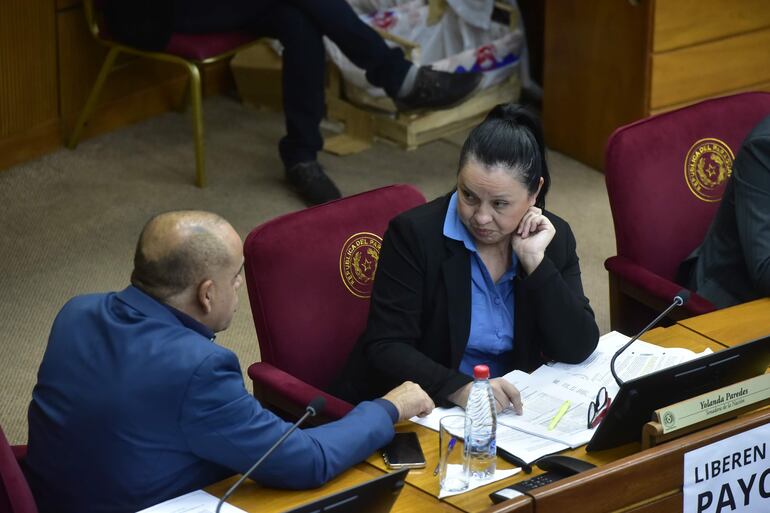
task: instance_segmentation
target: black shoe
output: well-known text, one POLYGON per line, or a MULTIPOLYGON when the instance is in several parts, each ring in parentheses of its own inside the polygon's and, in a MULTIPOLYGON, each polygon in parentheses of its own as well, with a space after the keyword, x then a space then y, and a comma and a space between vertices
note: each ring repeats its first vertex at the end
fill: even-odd
POLYGON ((327 202, 341 197, 340 191, 332 181, 325 173, 319 162, 315 161, 299 162, 286 170, 286 177, 288 181, 304 200, 311 205, 315 205, 327 202))
POLYGON ((470 73, 456 73, 441 71, 437 71, 427 67, 419 67, 412 91, 403 97, 394 99, 394 103, 399 110, 428 109, 438 110, 448 108, 462 101, 475 90, 482 78, 482 74, 478 72, 470 73))

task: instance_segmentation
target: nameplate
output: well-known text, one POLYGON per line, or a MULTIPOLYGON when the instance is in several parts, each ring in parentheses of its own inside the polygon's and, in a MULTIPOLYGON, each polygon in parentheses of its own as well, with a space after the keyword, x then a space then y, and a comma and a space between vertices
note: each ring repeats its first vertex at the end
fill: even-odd
POLYGON ((770 398, 770 374, 765 374, 724 387, 690 399, 659 409, 654 412, 656 419, 661 425, 663 435, 671 432, 765 400, 770 398))

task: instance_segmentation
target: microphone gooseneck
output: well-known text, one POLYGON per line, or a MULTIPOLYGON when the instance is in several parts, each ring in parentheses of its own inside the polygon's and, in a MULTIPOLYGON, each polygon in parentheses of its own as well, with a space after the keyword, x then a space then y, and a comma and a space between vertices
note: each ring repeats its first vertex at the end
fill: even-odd
POLYGON ((632 338, 614 354, 611 360, 610 367, 611 372, 619 387, 623 384, 623 380, 617 375, 615 368, 615 360, 634 342, 642 335, 654 326, 673 309, 676 307, 684 305, 689 299, 690 295, 690 291, 686 289, 682 289, 675 296, 671 305, 670 305, 651 322, 632 338))
POLYGON ((215 513, 220 513, 221 508, 225 501, 231 496, 244 480, 252 474, 266 458, 270 456, 285 440, 288 436, 300 426, 308 417, 315 416, 323 409, 326 401, 324 397, 318 396, 309 403, 303 416, 292 425, 290 429, 285 432, 268 450, 255 464, 234 483, 220 499, 216 508, 215 513))

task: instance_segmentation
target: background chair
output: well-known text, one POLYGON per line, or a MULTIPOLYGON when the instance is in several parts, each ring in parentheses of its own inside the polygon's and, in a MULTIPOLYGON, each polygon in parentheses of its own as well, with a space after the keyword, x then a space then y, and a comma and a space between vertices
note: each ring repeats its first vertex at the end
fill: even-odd
POLYGON ((391 217, 426 201, 417 189, 407 185, 394 185, 352 196, 280 217, 255 228, 248 236, 244 246, 246 283, 260 348, 262 361, 249 366, 248 373, 253 381, 255 396, 267 407, 287 417, 298 417, 310 400, 319 395, 327 398, 322 420, 332 420, 342 417, 352 408, 350 404, 324 392, 341 370, 352 348, 365 328, 368 312, 370 291, 379 256, 381 238, 391 217))
MULTIPOLYGON (((679 265, 702 242, 719 205, 727 179, 732 170, 732 160, 751 129, 770 112, 770 93, 741 93, 707 101, 645 119, 617 129, 608 139, 605 162, 606 182, 616 235, 617 255, 606 260, 605 266, 609 272, 611 328, 630 335, 639 330, 670 303, 682 286, 675 281, 679 265)), ((671 312, 670 319, 675 320, 712 311, 715 307, 702 297, 693 294, 688 304, 671 312)))
POLYGON ((246 32, 237 32, 198 34, 188 34, 174 33, 163 52, 146 51, 129 46, 110 39, 108 30, 103 27, 99 8, 106 0, 83 0, 83 6, 89 30, 98 42, 108 47, 109 51, 99 72, 96 81, 82 110, 67 143, 67 148, 74 149, 78 144, 83 128, 93 112, 102 89, 119 55, 124 53, 181 65, 187 70, 189 77, 188 93, 192 114, 196 167, 196 185, 203 188, 206 184, 203 130, 201 79, 198 66, 210 64, 229 57, 246 47, 256 42, 260 39, 246 32))
POLYGON ((0 513, 37 513, 37 508, 31 491, 24 475, 20 467, 19 462, 26 453, 26 446, 10 446, 1 427, 0 429, 0 513))

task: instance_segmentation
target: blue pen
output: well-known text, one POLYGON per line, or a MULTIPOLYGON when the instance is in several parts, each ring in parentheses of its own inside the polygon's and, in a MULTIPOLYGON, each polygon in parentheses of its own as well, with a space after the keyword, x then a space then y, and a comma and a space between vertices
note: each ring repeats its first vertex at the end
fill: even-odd
MULTIPOLYGON (((457 438, 453 436, 451 440, 449 442, 447 448, 446 456, 447 458, 452 451, 456 444, 457 438)), ((436 466, 433 473, 434 476, 438 475, 440 468, 441 463, 439 460, 439 462, 436 466)))

